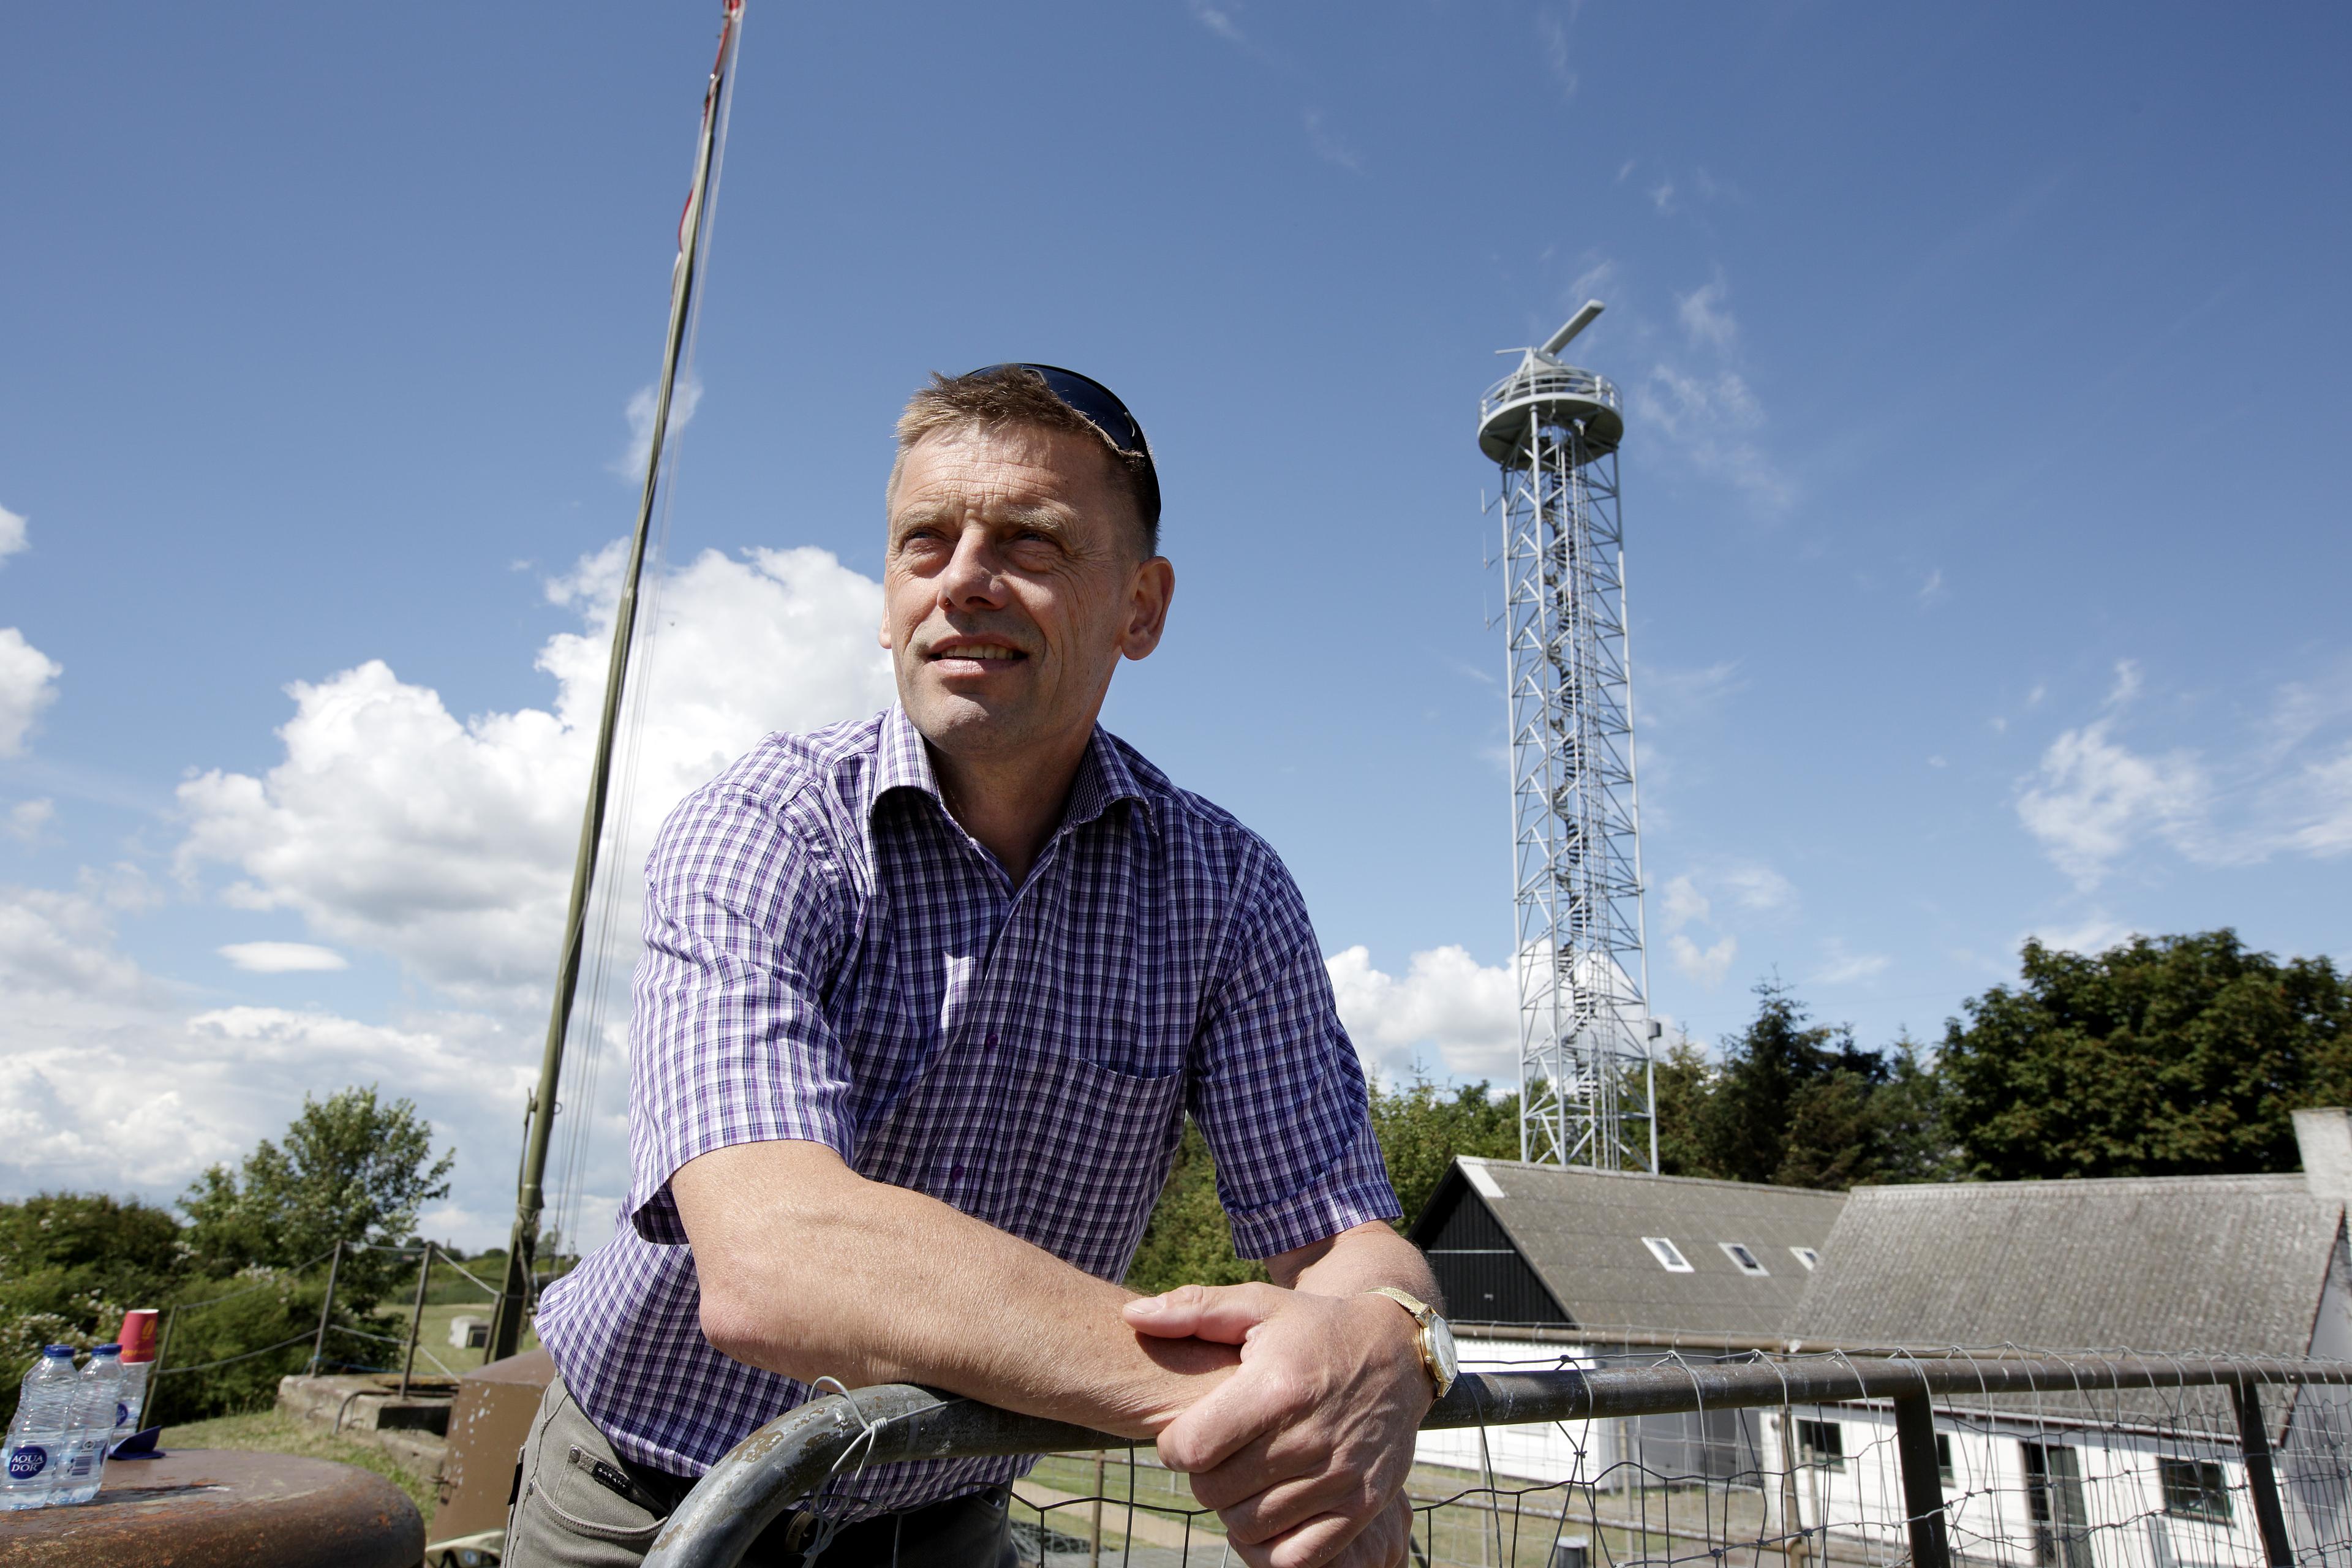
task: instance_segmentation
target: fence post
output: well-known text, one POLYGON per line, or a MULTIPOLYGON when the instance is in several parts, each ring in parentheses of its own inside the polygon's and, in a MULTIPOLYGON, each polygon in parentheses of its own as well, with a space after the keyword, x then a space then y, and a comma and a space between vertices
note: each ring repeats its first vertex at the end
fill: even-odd
POLYGON ((1089 1555, 1089 1568, 1099 1568, 1102 1541, 1103 1495, 1106 1479, 1106 1452, 1097 1449, 1094 1458, 1094 1494, 1089 1555))
POLYGON ((403 1401, 408 1399, 411 1375, 421 1332, 421 1320, 435 1244, 427 1240, 423 1253, 413 1310, 411 1330, 398 1396, 403 1401))
POLYGON ((1811 1552, 1802 1518, 1797 1477, 1799 1449, 1792 1408, 1784 1403, 1779 1412, 1780 1459, 1780 1500, 1781 1518, 1780 1552, 1785 1568, 1808 1568, 1811 1552))
POLYGON ((163 1328, 156 1357, 148 1374, 148 1394, 142 1419, 150 1426, 161 1426, 157 1413, 160 1407, 162 1389, 161 1380, 169 1354, 179 1308, 175 1303, 166 1309, 163 1328))
POLYGON ((318 1375, 323 1354, 323 1343, 329 1325, 343 1242, 339 1239, 334 1244, 320 1315, 309 1371, 311 1377, 318 1375))
POLYGON ((2289 1568, 2294 1559, 2285 1524, 2273 1463, 2256 1384, 2246 1380, 2231 1383, 2249 1489, 2266 1559, 2272 1568, 2289 1568))
POLYGON ((1914 1568, 1951 1568, 1931 1404, 1925 1392, 1895 1396, 1893 1403, 1896 1430, 1896 1447, 1914 1568))

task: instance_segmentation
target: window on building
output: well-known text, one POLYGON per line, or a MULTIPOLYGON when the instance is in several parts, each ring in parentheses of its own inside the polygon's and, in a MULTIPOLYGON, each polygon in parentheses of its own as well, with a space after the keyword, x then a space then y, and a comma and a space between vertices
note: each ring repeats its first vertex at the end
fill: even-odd
POLYGON ((1670 1272, 1693 1272, 1693 1267, 1671 1240, 1663 1237, 1643 1237, 1643 1243, 1661 1265, 1670 1272))
POLYGON ((1936 1433, 1937 1465, 1939 1479, 1943 1485, 1949 1487, 1955 1482, 1955 1471, 1950 1436, 1945 1433, 1936 1433))
POLYGON ((2180 1517, 2226 1523, 2231 1520, 2231 1505, 2221 1463, 2160 1458, 2158 1466, 2165 1512, 2180 1517))
POLYGON ((1753 1250, 1744 1244, 1736 1242, 1723 1242, 1718 1244, 1723 1251, 1742 1273, 1755 1277, 1767 1277, 1769 1272, 1753 1250))
POLYGON ((1807 1271, 1811 1271, 1817 1268, 1820 1260, 1820 1255, 1818 1249, 1809 1247, 1793 1246, 1788 1248, 1807 1271))
POLYGON ((1832 1421, 1798 1420, 1795 1426, 1800 1463, 1825 1470, 1843 1471, 1846 1466, 1841 1425, 1832 1421))

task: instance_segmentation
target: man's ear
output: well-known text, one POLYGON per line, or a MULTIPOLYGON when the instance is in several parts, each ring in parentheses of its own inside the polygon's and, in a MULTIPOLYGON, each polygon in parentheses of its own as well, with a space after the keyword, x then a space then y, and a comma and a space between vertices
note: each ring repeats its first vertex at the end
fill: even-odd
POLYGON ((1163 556, 1154 556, 1139 564, 1129 588, 1129 619, 1119 640, 1119 650, 1128 659, 1139 660, 1150 656, 1161 639, 1173 594, 1174 577, 1172 564, 1163 556))

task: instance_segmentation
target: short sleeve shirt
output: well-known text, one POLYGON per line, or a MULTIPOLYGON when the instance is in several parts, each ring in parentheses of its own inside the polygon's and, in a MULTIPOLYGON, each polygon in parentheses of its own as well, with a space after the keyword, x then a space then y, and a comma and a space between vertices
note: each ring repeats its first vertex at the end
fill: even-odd
MULTIPOLYGON (((1366 1086, 1297 887, 1266 843, 1097 727, 1060 825, 1021 886, 946 812, 921 735, 896 706, 873 717, 800 736, 774 735, 674 810, 650 855, 631 1031, 630 1188, 614 1237, 546 1291, 535 1322, 574 1396, 625 1458, 675 1474, 698 1474, 749 1433, 810 1397, 808 1385, 724 1357, 701 1336, 694 1260, 668 1189, 672 1173, 699 1154, 738 1143, 793 1139, 826 1144, 864 1177, 925 1193, 1108 1280, 1124 1276, 1168 1172, 1188 1110, 1207 1137, 1237 1251, 1263 1258, 1399 1213, 1367 1116, 1366 1086)), ((826 1510, 849 1516, 918 1506, 1014 1479, 1026 1460, 994 1458, 910 1463, 869 1472, 826 1510)))

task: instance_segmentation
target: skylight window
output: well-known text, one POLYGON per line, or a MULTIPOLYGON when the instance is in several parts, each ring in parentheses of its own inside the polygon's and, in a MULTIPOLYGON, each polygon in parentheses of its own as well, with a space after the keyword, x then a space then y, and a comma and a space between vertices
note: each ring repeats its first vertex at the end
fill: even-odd
POLYGON ((1817 1269, 1821 1255, 1817 1249, 1810 1247, 1791 1246, 1789 1249, 1808 1272, 1817 1269))
POLYGON ((1662 1237, 1644 1237, 1642 1240, 1664 1268, 1671 1272, 1692 1272, 1695 1268, 1669 1238, 1662 1237))
POLYGON ((1769 1272, 1752 1249, 1743 1243, 1734 1242, 1720 1242, 1718 1246, 1742 1273, 1753 1277, 1768 1277, 1769 1272))

